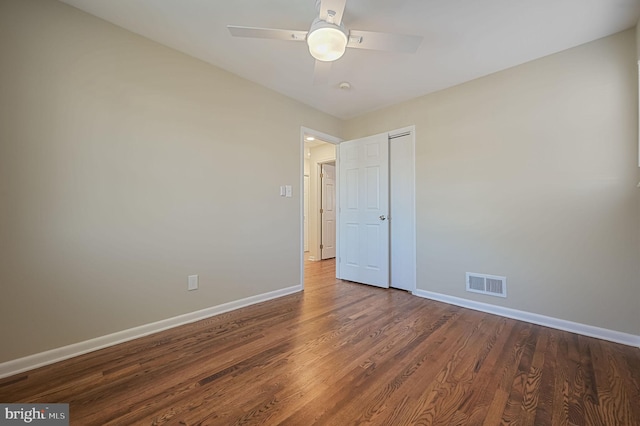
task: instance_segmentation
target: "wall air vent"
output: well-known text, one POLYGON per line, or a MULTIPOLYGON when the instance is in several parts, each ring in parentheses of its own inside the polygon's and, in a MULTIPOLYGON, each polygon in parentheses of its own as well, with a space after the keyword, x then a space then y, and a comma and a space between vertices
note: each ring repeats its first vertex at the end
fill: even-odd
POLYGON ((502 297, 507 297, 506 292, 506 277, 483 274, 472 273, 466 272, 466 291, 502 297))

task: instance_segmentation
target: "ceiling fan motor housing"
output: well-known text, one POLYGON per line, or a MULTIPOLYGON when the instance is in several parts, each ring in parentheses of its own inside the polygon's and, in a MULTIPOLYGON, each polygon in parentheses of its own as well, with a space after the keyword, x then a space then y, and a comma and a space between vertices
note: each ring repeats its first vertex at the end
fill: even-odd
POLYGON ((342 24, 338 25, 316 18, 313 22, 307 36, 307 42, 310 54, 316 59, 320 61, 334 61, 338 59, 344 54, 348 40, 348 36, 342 24))

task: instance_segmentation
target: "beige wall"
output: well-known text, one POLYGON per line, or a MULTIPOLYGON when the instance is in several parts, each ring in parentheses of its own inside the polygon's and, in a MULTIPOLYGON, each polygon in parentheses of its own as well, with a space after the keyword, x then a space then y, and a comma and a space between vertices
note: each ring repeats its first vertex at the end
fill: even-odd
POLYGON ((45 0, 3 0, 0 4, 0 195, 0 286, 0 362, 258 294, 300 284, 300 127, 305 126, 340 134, 340 121, 226 72, 145 39, 58 2, 45 0), (186 292, 187 274, 200 275, 200 290, 186 292), (294 198, 279 197, 279 185, 294 185, 294 198))
POLYGON ((418 288, 640 335, 640 200, 637 142, 637 73, 634 30, 629 31, 352 120, 345 123, 226 72, 132 34, 57 2, 44 0, 3 0, 0 4, 0 195, 0 336, 0 362, 277 289, 299 284, 300 218, 300 125, 350 139, 416 124, 418 236, 418 288), (464 293, 464 271, 507 275, 510 295, 505 300, 464 293), (186 276, 200 274, 200 291, 186 292, 186 276), (279 198, 279 185, 294 185, 294 198, 279 198))
POLYGON ((639 176, 637 164, 638 83, 633 29, 452 88, 348 121, 344 135, 349 139, 416 124, 418 288, 629 333, 640 335, 640 189, 636 188, 639 176), (508 299, 466 293, 465 271, 501 275, 508 277, 508 299))
MULTIPOLYGON (((639 80, 640 78, 640 21, 639 21, 635 28, 636 40, 636 49, 637 55, 636 57, 638 61, 638 70, 639 80)), ((639 150, 638 155, 638 164, 640 168, 640 119, 639 121, 639 131, 638 146, 639 150)), ((640 106, 640 96, 638 100, 640 106)))
MULTIPOLYGON (((303 173, 305 176, 309 176, 310 170, 310 166, 308 156, 305 156, 303 164, 303 173)), ((305 151, 308 152, 308 149, 305 148, 305 151)))

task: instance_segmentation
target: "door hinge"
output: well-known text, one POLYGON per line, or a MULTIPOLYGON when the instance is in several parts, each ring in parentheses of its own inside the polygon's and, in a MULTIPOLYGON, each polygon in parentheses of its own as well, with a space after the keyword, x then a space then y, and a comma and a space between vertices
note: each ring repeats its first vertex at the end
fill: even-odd
POLYGON ((324 247, 323 244, 321 244, 320 247, 321 251, 324 247))
POLYGON ((321 180, 323 178, 324 176, 324 175, 322 172, 320 175, 321 180))
POLYGON ((323 209, 321 207, 320 211, 321 215, 323 213, 323 209))

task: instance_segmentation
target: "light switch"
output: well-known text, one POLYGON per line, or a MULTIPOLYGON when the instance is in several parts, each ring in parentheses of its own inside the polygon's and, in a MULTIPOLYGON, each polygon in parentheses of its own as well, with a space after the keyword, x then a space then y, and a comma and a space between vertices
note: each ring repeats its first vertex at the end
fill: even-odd
POLYGON ((286 197, 290 198, 291 196, 292 198, 292 186, 290 185, 286 185, 286 197))
POLYGON ((286 194, 286 189, 284 185, 282 186, 280 186, 280 196, 284 197, 286 194))

